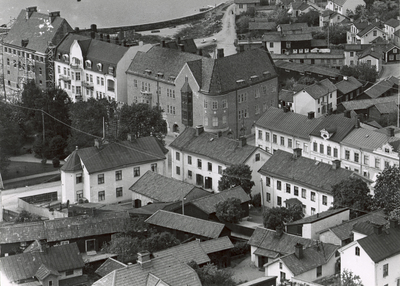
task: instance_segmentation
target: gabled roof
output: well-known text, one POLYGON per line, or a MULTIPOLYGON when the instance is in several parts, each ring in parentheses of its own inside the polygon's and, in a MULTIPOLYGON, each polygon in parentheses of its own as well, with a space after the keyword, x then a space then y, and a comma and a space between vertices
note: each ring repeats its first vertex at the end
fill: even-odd
POLYGON ((368 25, 371 25, 367 22, 369 21, 360 21, 362 20, 354 22, 353 21, 354 26, 359 30, 361 31, 365 29, 368 25))
POLYGON ((371 23, 358 33, 357 36, 362 37, 369 32, 375 29, 381 30, 382 31, 381 27, 380 29, 379 27, 379 23, 371 23))
POLYGON ((359 222, 354 223, 352 231, 355 232, 357 232, 366 235, 370 235, 374 234, 374 229, 376 225, 375 225, 368 221, 359 221, 359 222))
POLYGON ((185 197, 187 199, 194 199, 205 196, 209 195, 210 193, 202 189, 198 188, 191 184, 172 178, 168 177, 155 173, 151 171, 147 171, 144 175, 135 182, 129 189, 134 192, 143 195, 156 201, 157 202, 173 202, 181 200, 185 197))
MULTIPOLYGON (((308 24, 306 23, 292 23, 288 24, 279 24, 278 27, 279 29, 279 26, 284 33, 289 31, 304 30, 308 28, 308 24)), ((303 4, 309 5, 303 2, 294 2, 292 3, 293 9, 295 9, 293 5, 300 4, 300 6, 303 4)))
POLYGON ((377 263, 390 257, 395 256, 400 254, 400 228, 398 227, 396 228, 388 229, 384 229, 381 234, 373 234, 358 240, 358 244, 362 247, 369 257, 376 263, 377 263))
POLYGON ((343 94, 346 94, 355 90, 361 87, 362 87, 362 85, 357 79, 352 76, 350 76, 346 78, 348 79, 343 79, 343 80, 335 84, 338 90, 339 91, 343 94))
POLYGON ((381 96, 388 91, 392 89, 393 85, 394 84, 390 81, 386 80, 381 80, 363 92, 371 98, 377 98, 381 96))
POLYGON ((353 51, 358 52, 362 51, 371 46, 371 44, 345 44, 344 46, 344 50, 347 51, 353 51))
POLYGON ((49 270, 61 272, 63 271, 84 268, 84 263, 76 243, 70 243, 72 244, 61 245, 48 248, 43 252, 29 252, 0 258, 0 269, 11 282, 17 281, 34 277, 37 273, 41 276, 46 274, 49 270), (43 264, 45 267, 38 272, 38 271, 43 264))
MULTIPOLYGON (((74 162, 78 161, 73 153, 77 153, 77 154, 84 165, 87 171, 91 174, 112 169, 152 162, 166 159, 165 155, 168 151, 156 138, 152 136, 138 138, 131 141, 112 142, 107 144, 103 144, 100 148, 94 147, 88 147, 73 151, 72 155, 69 156, 75 158, 74 162)), ((67 159, 67 163, 60 169, 65 172, 74 172, 77 167, 73 163, 69 164, 67 159)))
POLYGON ((338 214, 349 210, 348 208, 341 208, 339 209, 334 209, 325 211, 311 216, 305 217, 299 220, 287 223, 285 224, 288 225, 296 225, 313 223, 324 219, 338 214))
POLYGON ((268 22, 254 21, 250 21, 249 24, 249 30, 263 30, 272 31, 276 30, 276 23, 274 22, 268 22))
POLYGON ((361 59, 367 56, 371 56, 379 60, 380 59, 382 58, 382 51, 379 45, 374 45, 376 46, 370 45, 372 46, 367 47, 359 53, 358 54, 358 58, 361 59))
POLYGON ((349 0, 331 0, 332 2, 338 5, 343 6, 346 2, 347 1, 349 0))
POLYGON ((309 41, 313 40, 311 32, 297 33, 282 34, 281 32, 267 32, 262 36, 262 40, 264 41, 271 42, 294 41, 309 41))
MULTIPOLYGON (((301 1, 302 2, 294 1, 296 2, 292 2, 292 9, 294 10, 298 10, 303 11, 309 8, 310 7, 314 8, 313 7, 306 3, 301 1)), ((304 24, 303 22, 302 24, 304 24)))
POLYGON ((281 60, 274 61, 277 68, 281 68, 287 70, 291 70, 304 73, 304 72, 308 72, 317 73, 325 76, 334 77, 341 76, 340 72, 336 69, 322 66, 318 66, 304 63, 300 63, 292 62, 281 60))
POLYGON ((387 25, 395 28, 399 26, 400 26, 400 20, 392 18, 388 20, 384 23, 387 25))
POLYGON ((293 158, 293 154, 280 150, 276 150, 269 160, 264 164, 258 172, 263 175, 287 180, 328 194, 332 194, 332 186, 339 183, 345 179, 355 175, 352 171, 341 168, 333 169, 333 166, 329 164, 313 160, 305 157, 293 158), (322 181, 321 178, 325 178, 322 181))
POLYGON ((398 106, 393 104, 393 102, 388 102, 384 103, 379 103, 375 104, 375 108, 379 111, 379 113, 383 114, 396 113, 398 110, 398 106))
POLYGON ((65 34, 73 30, 72 28, 64 18, 56 17, 52 23, 48 14, 33 12, 29 19, 26 19, 26 11, 24 8, 18 16, 4 40, 4 43, 17 46, 22 48, 22 40, 29 39, 27 46, 24 48, 40 52, 45 53, 48 47, 48 43, 50 42, 56 46, 65 34))
POLYGON ((303 89, 305 91, 315 99, 317 99, 322 97, 338 89, 336 87, 329 79, 324 79, 311 85, 307 86, 303 89))
POLYGON ((300 260, 294 253, 281 257, 280 259, 288 268, 292 272, 294 276, 296 276, 309 271, 318 267, 326 264, 332 257, 335 253, 339 246, 327 243, 320 243, 319 245, 310 247, 303 249, 303 256, 300 260))
POLYGON ((35 275, 36 278, 41 281, 43 280, 50 275, 58 276, 62 276, 61 275, 57 270, 52 267, 48 265, 42 264, 36 272, 35 275))
POLYGON ((19 242, 24 242, 28 241, 41 240, 46 238, 46 234, 43 221, 33 222, 8 225, 0 226, 0 244, 5 244, 19 242))
POLYGON ((218 238, 200 242, 200 245, 205 252, 205 253, 210 254, 225 250, 232 249, 234 246, 228 236, 218 238))
POLYGON ((185 263, 180 261, 172 256, 165 256, 151 259, 151 266, 143 267, 143 269, 139 263, 123 268, 115 270, 94 283, 93 286, 131 286, 133 285, 138 286, 159 285, 157 284, 147 284, 151 281, 152 282, 156 281, 157 283, 161 280, 163 281, 162 285, 185 286, 200 286, 202 285, 195 271, 185 263))
POLYGON ((342 114, 335 115, 331 115, 324 117, 322 121, 317 126, 309 135, 314 136, 321 137, 321 130, 325 129, 326 130, 334 130, 333 135, 327 140, 339 143, 345 138, 350 131, 354 129, 355 123, 355 119, 346 117, 342 114))
POLYGON ((176 41, 170 41, 165 43, 166 48, 179 49, 183 48, 185 52, 192 53, 196 53, 197 51, 197 47, 193 39, 189 38, 191 39, 180 39, 176 41))
POLYGON ((199 241, 196 240, 191 242, 185 243, 163 250, 153 253, 154 257, 161 257, 170 255, 176 258, 180 261, 186 263, 190 263, 188 262, 195 261, 199 265, 207 263, 211 261, 207 254, 200 245, 199 241))
POLYGON ((117 260, 112 258, 108 258, 95 272, 97 274, 102 277, 103 277, 115 270, 127 267, 127 265, 117 260))
POLYGON ((197 235, 209 238, 217 238, 221 235, 225 225, 220 223, 204 220, 192 217, 166 211, 162 210, 159 210, 151 216, 144 222, 146 222, 153 225, 175 230, 182 231, 188 233, 197 235))
POLYGON ((203 132, 198 136, 196 136, 196 129, 188 126, 169 146, 185 152, 204 156, 221 163, 230 165, 233 164, 239 164, 247 162, 245 161, 259 148, 247 144, 243 147, 239 147, 239 141, 225 137, 219 137, 213 133, 203 132))
POLYGON ((309 139, 309 135, 318 125, 323 119, 322 117, 310 119, 308 119, 308 116, 291 112, 286 112, 282 109, 271 107, 257 120, 256 125, 257 127, 264 128, 272 131, 279 132, 307 140, 309 139))
POLYGON ((308 247, 313 244, 313 240, 294 235, 289 234, 284 232, 281 236, 276 235, 276 231, 258 227, 260 228, 256 228, 249 240, 248 244, 262 250, 267 250, 268 257, 279 255, 284 255, 288 254, 293 253, 295 249, 294 246, 298 243, 302 244, 304 247, 308 247))
POLYGON ((370 108, 376 104, 383 103, 387 103, 387 102, 391 103, 395 105, 398 100, 396 95, 392 96, 376 98, 358 100, 346 101, 339 103, 347 110, 357 110, 370 108))

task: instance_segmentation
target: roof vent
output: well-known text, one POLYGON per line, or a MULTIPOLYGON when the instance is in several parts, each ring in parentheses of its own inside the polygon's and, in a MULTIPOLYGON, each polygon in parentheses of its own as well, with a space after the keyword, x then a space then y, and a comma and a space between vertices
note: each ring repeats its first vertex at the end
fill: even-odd
POLYGON ((235 83, 240 84, 244 84, 245 82, 245 80, 241 79, 235 81, 237 82, 235 83))

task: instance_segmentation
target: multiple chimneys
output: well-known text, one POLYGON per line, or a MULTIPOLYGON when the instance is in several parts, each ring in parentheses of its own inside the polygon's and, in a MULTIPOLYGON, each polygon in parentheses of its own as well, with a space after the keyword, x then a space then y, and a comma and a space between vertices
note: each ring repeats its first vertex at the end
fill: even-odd
POLYGON ((312 112, 308 112, 308 119, 313 119, 315 116, 315 112, 311 111, 312 112))
POLYGON ((302 149, 300 148, 294 148, 293 151, 293 158, 296 159, 301 157, 302 153, 302 149))
POLYGON ((60 11, 56 11, 54 12, 50 12, 49 15, 50 22, 53 23, 54 20, 58 17, 60 17, 60 11))
POLYGON ((142 251, 142 252, 137 253, 137 263, 142 267, 140 268, 145 269, 150 268, 152 263, 151 262, 150 252, 146 251, 142 251))
POLYGON ((332 162, 332 167, 334 170, 339 169, 340 169, 341 162, 339 161, 341 160, 335 160, 333 161, 332 162))
POLYGON ((243 147, 246 146, 247 142, 247 141, 246 137, 242 136, 240 136, 238 140, 239 142, 239 147, 243 147))
POLYGON ((224 56, 224 49, 217 49, 217 59, 225 57, 224 56))
POLYGON ((295 248, 295 255, 298 259, 302 259, 303 257, 303 245, 299 243, 296 243, 295 248))
POLYGON ((204 132, 204 127, 203 125, 199 125, 195 127, 196 131, 196 136, 198 136, 204 132))
POLYGON ((37 12, 37 7, 35 6, 33 7, 28 7, 26 10, 26 20, 28 20, 30 18, 33 13, 33 12, 37 12))

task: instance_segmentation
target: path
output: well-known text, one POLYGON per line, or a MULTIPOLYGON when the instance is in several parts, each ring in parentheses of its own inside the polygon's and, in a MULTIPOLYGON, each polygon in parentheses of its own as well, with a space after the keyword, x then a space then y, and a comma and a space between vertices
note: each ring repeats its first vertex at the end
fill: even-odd
POLYGON ((391 64, 386 64, 382 66, 382 71, 379 79, 383 79, 392 76, 396 76, 394 77, 400 78, 400 66, 398 63, 395 63, 391 64))

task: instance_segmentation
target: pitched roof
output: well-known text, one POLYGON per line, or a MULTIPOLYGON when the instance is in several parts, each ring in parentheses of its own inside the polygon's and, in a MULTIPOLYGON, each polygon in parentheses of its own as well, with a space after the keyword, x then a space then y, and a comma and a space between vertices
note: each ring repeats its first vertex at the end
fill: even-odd
POLYGON ((333 130, 333 135, 328 140, 339 143, 345 138, 350 131, 354 129, 355 121, 353 118, 348 118, 341 114, 331 115, 324 117, 322 121, 317 126, 309 135, 316 136, 321 136, 321 130, 325 129, 326 130, 333 130))
POLYGON ((322 117, 310 119, 308 119, 308 116, 295 113, 291 112, 286 112, 282 109, 271 107, 256 121, 256 126, 261 128, 265 128, 272 131, 279 132, 297 137, 308 140, 309 139, 309 135, 318 125, 322 121, 322 117))
MULTIPOLYGON (((342 145, 353 147, 364 150, 372 152, 378 148, 382 147, 383 144, 389 142, 389 138, 387 134, 368 129, 362 128, 356 128, 351 131, 341 142, 342 145)), ((397 140, 400 140, 398 137, 397 140)))
POLYGON ((283 34, 280 32, 268 32, 263 34, 262 39, 263 41, 272 42, 293 41, 309 41, 313 40, 311 32, 297 33, 293 33, 283 34))
POLYGON ((313 223, 317 221, 322 220, 328 217, 333 216, 345 211, 348 211, 348 208, 341 208, 339 209, 334 209, 325 211, 311 216, 305 217, 299 220, 287 223, 285 224, 288 225, 293 225, 304 224, 313 223))
POLYGON ((338 89, 336 87, 329 79, 324 79, 311 85, 307 86, 303 89, 305 91, 309 94, 315 99, 321 98, 322 97, 338 89))
POLYGON ((381 80, 363 92, 371 98, 377 98, 381 96, 388 91, 392 89, 393 85, 394 84, 390 81, 386 80, 381 80))
POLYGON ((29 252, 0 258, 0 269, 11 282, 31 278, 37 274, 41 275, 45 275, 48 270, 51 268, 53 272, 56 271, 60 272, 84 267, 85 266, 76 243, 72 243, 70 244, 62 245, 50 247, 43 252, 29 252), (47 270, 43 268, 38 272, 38 271, 42 265, 46 266, 47 270))
POLYGON ((358 52, 362 51, 367 48, 371 46, 370 44, 345 44, 344 46, 344 50, 347 51, 353 51, 358 52))
POLYGON ((370 24, 360 31, 357 35, 357 36, 362 37, 369 32, 375 29, 377 29, 382 30, 379 27, 379 23, 372 23, 370 24))
POLYGON ((370 56, 375 58, 379 60, 380 59, 382 58, 382 52, 383 52, 380 46, 378 45, 374 46, 370 45, 372 46, 367 47, 360 52, 358 54, 358 58, 361 59, 367 56, 370 56))
POLYGON ((381 234, 373 234, 363 238, 357 241, 358 243, 364 250, 372 260, 376 263, 388 258, 400 254, 400 229, 398 226, 397 228, 387 229, 383 230, 381 234))
MULTIPOLYGON (((162 280, 164 284, 178 286, 200 286, 202 285, 195 271, 185 263, 180 261, 172 256, 171 255, 151 259, 151 266, 142 268, 139 263, 123 268, 115 270, 94 283, 93 286, 129 286, 133 285, 138 286, 149 286, 148 282, 156 280, 157 281, 162 280)), ((149 284, 153 286, 157 284, 149 284)))
POLYGON ((200 242, 200 245, 205 252, 205 253, 209 254, 229 249, 232 249, 234 246, 228 236, 218 238, 200 242))
POLYGON ((353 227, 352 231, 355 232, 357 232, 366 235, 370 235, 374 233, 374 229, 376 225, 375 225, 368 221, 359 221, 354 224, 353 227))
POLYGON ((303 256, 300 260, 294 253, 281 257, 280 259, 289 269, 293 274, 295 276, 302 274, 318 267, 326 264, 334 254, 339 247, 339 246, 327 243, 321 243, 317 246, 313 246, 303 249, 303 256))
POLYGON ((360 30, 360 31, 364 29, 369 25, 370 25, 368 21, 360 21, 362 20, 354 22, 353 21, 354 26, 359 30, 360 30))
MULTIPOLYGON (((292 6, 293 10, 298 10, 303 11, 309 8, 310 7, 311 7, 310 5, 306 3, 301 1, 302 2, 298 2, 296 1, 292 3, 292 6)), ((303 23, 301 24, 305 24, 307 23, 303 23)))
POLYGON ((235 198, 239 199, 241 203, 244 203, 250 201, 250 199, 249 195, 245 192, 241 186, 238 186, 228 190, 225 190, 219 193, 206 196, 193 200, 190 203, 196 206, 208 214, 215 213, 216 211, 216 206, 217 204, 226 200, 229 198, 235 198))
POLYGON ((252 4, 254 3, 259 4, 260 2, 260 0, 234 0, 234 3, 237 4, 252 4))
POLYGON ((249 30, 265 30, 272 31, 276 30, 276 23, 274 22, 270 22, 262 21, 264 22, 258 21, 250 21, 249 24, 249 30))
POLYGON ((288 180, 320 191, 328 194, 332 194, 332 186, 341 182, 341 181, 354 175, 352 171, 341 168, 333 169, 333 166, 327 163, 320 162, 306 157, 293 158, 293 154, 280 150, 276 150, 269 160, 264 164, 258 172, 264 175, 288 180), (324 177, 324 181, 320 179, 324 177))
POLYGON ((46 234, 43 221, 33 222, 8 225, 0 226, 0 244, 5 244, 18 242, 22 242, 38 240, 44 239, 46 238, 46 234))
POLYGON ((112 258, 108 258, 95 272, 97 274, 102 277, 103 277, 115 270, 122 268, 127 267, 127 265, 117 260, 112 258))
POLYGON ((393 104, 393 102, 388 102, 384 103, 379 103, 375 104, 375 108, 382 114, 395 113, 398 111, 398 106, 393 104))
POLYGON ((192 217, 166 211, 162 210, 158 210, 158 211, 148 218, 145 222, 154 225, 197 235, 210 238, 217 238, 221 235, 225 225, 220 223, 204 220, 192 217))
POLYGON ((239 147, 239 141, 225 137, 219 137, 213 133, 203 132, 198 136, 196 136, 196 129, 188 126, 169 146, 185 152, 204 156, 227 165, 245 163, 246 161, 258 148, 247 144, 243 147, 239 147))
POLYGON ((58 276, 62 276, 61 275, 57 270, 50 266, 42 264, 36 272, 35 275, 39 280, 43 280, 50 275, 58 276))
POLYGON ((26 19, 26 11, 24 8, 18 16, 4 40, 4 43, 22 47, 22 40, 29 39, 27 46, 24 48, 40 52, 45 53, 48 47, 48 43, 50 42, 55 45, 57 45, 63 36, 68 32, 72 31, 72 28, 64 18, 56 17, 52 23, 48 14, 33 12, 29 19, 26 19))
POLYGON ((196 240, 191 242, 185 243, 160 251, 153 253, 154 257, 161 257, 165 256, 170 255, 176 258, 180 261, 188 264, 191 260, 195 261, 198 265, 207 263, 211 261, 207 254, 200 245, 199 241, 196 240))
MULTIPOLYGON (((165 155, 168 151, 156 138, 152 136, 138 138, 131 141, 113 142, 107 144, 103 144, 100 148, 94 147, 88 147, 73 151, 71 156, 75 156, 74 152, 77 154, 87 170, 90 174, 131 165, 141 164, 166 159, 165 155)), ((67 163, 60 169, 65 172, 74 172, 76 166, 72 164, 69 164, 67 159, 67 163)), ((74 159, 75 163, 78 159, 74 159)))
POLYGON ((347 101, 341 102, 341 103, 346 110, 355 110, 366 109, 371 107, 376 104, 389 102, 393 104, 394 101, 396 104, 398 100, 396 95, 392 96, 384 97, 367 99, 357 100, 347 101))
POLYGON ((275 60, 275 65, 278 69, 279 68, 296 71, 299 72, 309 72, 316 73, 327 76, 332 77, 334 77, 341 76, 340 72, 336 69, 322 66, 318 66, 304 63, 298 63, 281 60, 277 60, 276 62, 275 60))
POLYGON ((249 240, 248 244, 252 246, 257 247, 260 249, 269 251, 269 256, 278 254, 283 255, 289 254, 294 252, 294 246, 298 243, 302 244, 305 247, 311 246, 314 242, 310 239, 304 238, 294 235, 289 234, 284 232, 280 237, 276 235, 276 231, 258 227, 260 228, 256 228, 249 240))
POLYGON ((343 6, 346 2, 347 1, 349 0, 332 0, 332 2, 338 5, 343 6))
POLYGON ((362 85, 357 79, 352 76, 348 77, 346 78, 348 79, 343 79, 343 80, 335 84, 338 90, 339 91, 343 94, 346 94, 355 90, 361 87, 362 87, 362 85))
POLYGON ((395 28, 399 26, 400 26, 400 20, 392 18, 388 20, 384 23, 387 25, 395 28))
MULTIPOLYGON (((306 23, 292 23, 288 24, 279 24, 278 27, 280 27, 283 33, 284 32, 299 30, 302 30, 308 28, 308 24, 306 23)), ((293 2, 292 4, 293 6, 294 4, 293 9, 297 9, 296 3, 301 5, 304 4, 309 5, 303 2, 293 2)))

